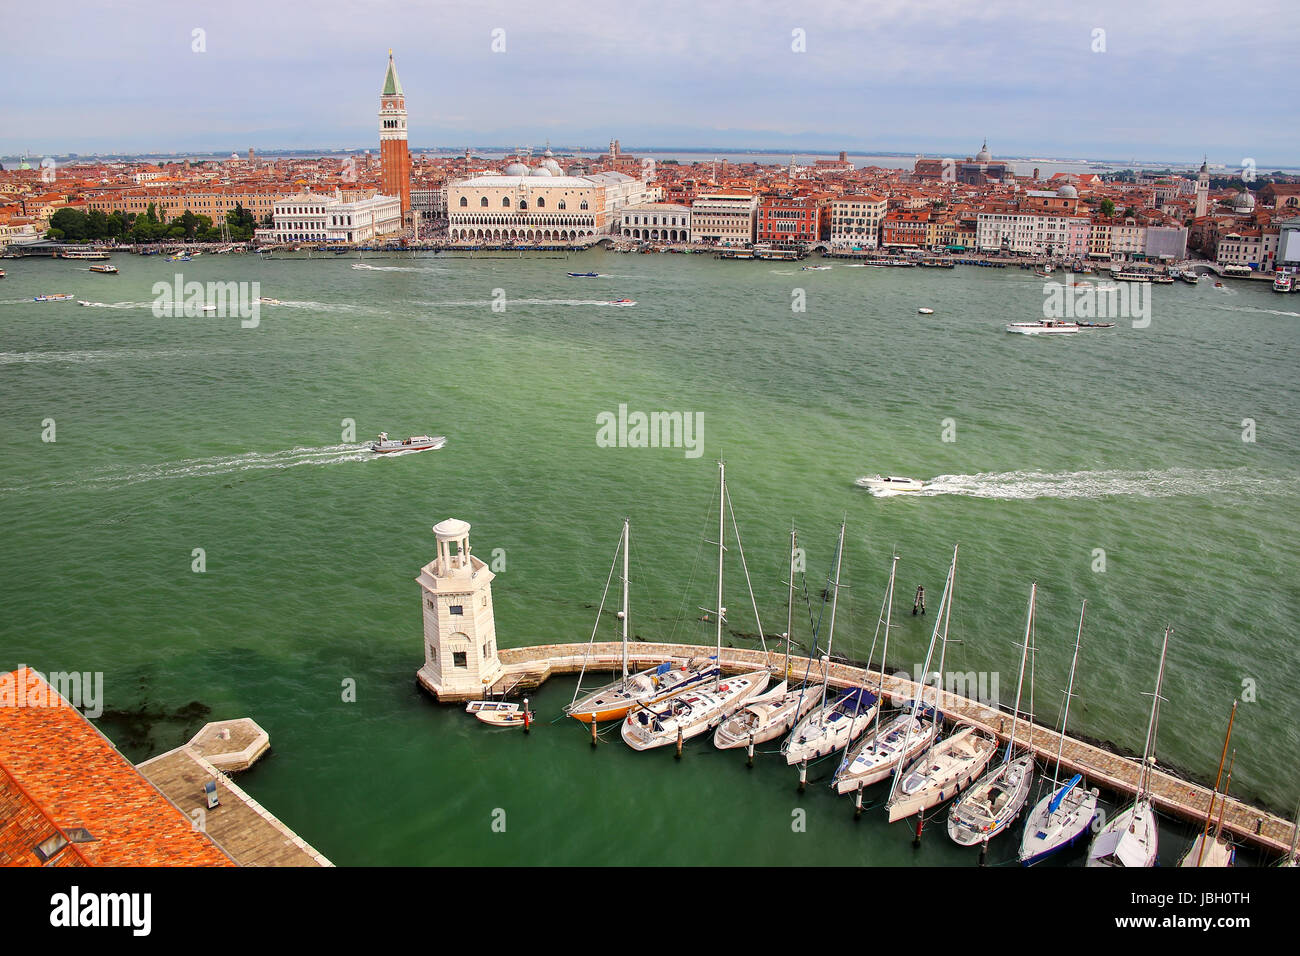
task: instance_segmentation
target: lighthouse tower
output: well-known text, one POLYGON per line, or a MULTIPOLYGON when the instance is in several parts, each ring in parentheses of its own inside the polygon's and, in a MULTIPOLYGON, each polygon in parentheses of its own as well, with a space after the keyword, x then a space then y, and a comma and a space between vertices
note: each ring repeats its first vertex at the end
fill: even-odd
POLYGON ((498 658, 490 584, 495 576, 484 562, 471 554, 469 544, 470 525, 463 520, 447 519, 434 526, 438 557, 423 568, 417 580, 422 591, 425 661, 417 674, 420 684, 444 702, 481 698, 485 689, 502 674, 502 664, 498 658))
POLYGON ((381 106, 378 114, 380 138, 382 195, 400 197, 401 211, 405 222, 411 210, 410 168, 411 164, 408 145, 407 114, 404 101, 404 93, 396 72, 392 52, 390 48, 387 71, 381 97, 381 106))

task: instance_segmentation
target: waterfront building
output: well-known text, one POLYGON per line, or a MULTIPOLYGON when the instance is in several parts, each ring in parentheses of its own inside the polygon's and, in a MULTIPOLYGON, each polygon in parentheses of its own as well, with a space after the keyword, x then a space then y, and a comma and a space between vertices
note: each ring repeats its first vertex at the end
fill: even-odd
POLYGON ((401 202, 396 196, 373 195, 345 201, 337 191, 334 195, 304 193, 276 203, 273 218, 274 242, 316 242, 365 243, 380 237, 402 232, 401 202))
POLYGON ((421 685, 441 699, 467 699, 482 696, 486 687, 501 675, 502 666, 498 655, 490 584, 495 576, 484 561, 471 554, 469 542, 470 523, 456 519, 447 519, 434 526, 438 556, 422 569, 416 580, 420 584, 423 610, 425 661, 417 675, 421 685))
POLYGON ((1222 266, 1234 265, 1251 267, 1259 271, 1273 272, 1277 261, 1281 230, 1280 226, 1257 226, 1253 225, 1239 228, 1220 237, 1217 245, 1215 261, 1222 266))
POLYGON ((258 222, 273 214, 276 202, 293 197, 298 191, 287 185, 264 186, 239 185, 225 186, 179 186, 121 190, 90 195, 87 200, 87 210, 108 213, 115 211, 144 215, 152 204, 161 221, 169 221, 187 212, 210 217, 214 223, 223 220, 227 213, 241 207, 252 213, 258 222))
POLYGON ((896 209, 885 215, 881 225, 881 236, 880 245, 896 249, 920 249, 925 248, 930 231, 931 216, 929 210, 917 209, 896 209))
POLYGON ((726 246, 749 246, 754 242, 755 219, 758 203, 755 196, 730 193, 706 193, 698 196, 692 203, 692 230, 696 241, 713 243, 726 246))
POLYGON ((691 242, 691 206, 671 203, 643 203, 624 207, 621 211, 620 234, 627 238, 652 241, 691 242))
MULTIPOLYGON (((1015 203, 992 204, 978 215, 976 246, 983 251, 1003 250, 1020 254, 1081 257, 1088 254, 1090 223, 1087 218, 1065 213, 1065 209, 1078 208, 1073 205, 1051 206, 1044 212, 1035 212, 1015 203)), ((1055 198, 1078 201, 1074 186, 1066 185, 1056 192, 1055 198)), ((1028 198, 1043 202, 1048 198, 1040 194, 1028 198)))
POLYGON ((381 103, 378 115, 379 125, 382 192, 386 195, 398 197, 403 222, 411 209, 411 189, 410 176, 411 164, 408 141, 407 116, 403 90, 396 71, 391 48, 381 98, 381 103))
POLYGON ((506 167, 505 173, 473 177, 447 184, 449 235, 451 239, 496 241, 511 240, 537 241, 590 239, 619 230, 622 208, 641 202, 645 194, 645 184, 620 172, 605 172, 582 176, 556 175, 546 164, 530 169, 519 161, 506 167))
POLYGON ((829 205, 829 237, 832 245, 856 246, 862 248, 876 248, 879 242, 880 227, 886 213, 887 201, 882 197, 874 195, 847 195, 832 199, 829 205))
POLYGON ((759 200, 756 213, 756 241, 782 246, 814 243, 821 237, 821 206, 812 196, 794 196, 789 194, 765 195, 759 200))

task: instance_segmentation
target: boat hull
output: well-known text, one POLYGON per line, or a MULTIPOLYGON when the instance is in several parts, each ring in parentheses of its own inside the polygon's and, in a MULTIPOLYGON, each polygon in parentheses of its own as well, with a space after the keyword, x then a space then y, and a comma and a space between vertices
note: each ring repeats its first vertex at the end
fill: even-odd
POLYGON ((893 822, 941 804, 954 797, 982 773, 994 754, 996 747, 992 739, 975 734, 973 728, 969 728, 937 744, 905 770, 903 782, 896 791, 893 800, 887 805, 889 822, 893 822), (964 742, 969 753, 953 758, 954 749, 964 742), (942 759, 942 772, 935 773, 928 770, 942 759))
POLYGON ((686 690, 652 707, 642 707, 630 712, 623 722, 621 735, 625 743, 634 750, 643 751, 675 744, 679 738, 684 741, 695 738, 713 729, 753 696, 762 692, 770 679, 770 673, 764 670, 742 675, 719 679, 715 688, 686 690))
POLYGON ((594 720, 598 723, 624 719, 633 707, 652 705, 712 678, 716 672, 716 667, 711 665, 687 665, 667 672, 668 679, 656 683, 657 672, 662 665, 657 665, 630 676, 626 683, 620 680, 604 686, 565 708, 566 715, 588 725, 594 720), (651 685, 638 692, 629 693, 624 689, 630 685, 634 687, 643 681, 651 685))
POLYGON ((834 777, 832 785, 836 792, 842 795, 873 785, 890 777, 900 764, 907 764, 929 745, 937 729, 934 720, 926 718, 911 718, 909 714, 895 719, 873 738, 869 736, 863 740, 849 753, 834 777), (907 736, 909 719, 913 723, 910 740, 907 736))
POLYGON ((856 690, 830 703, 814 709, 797 725, 781 748, 788 765, 794 765, 829 755, 844 748, 866 730, 875 716, 878 704, 875 696, 863 690, 856 690))
POLYGON ((1091 825, 1097 814, 1098 791, 1076 788, 1068 793, 1054 813, 1049 811, 1050 804, 1059 791, 1046 794, 1031 811, 1026 820, 1019 856, 1020 863, 1029 866, 1076 844, 1090 832, 1091 825))

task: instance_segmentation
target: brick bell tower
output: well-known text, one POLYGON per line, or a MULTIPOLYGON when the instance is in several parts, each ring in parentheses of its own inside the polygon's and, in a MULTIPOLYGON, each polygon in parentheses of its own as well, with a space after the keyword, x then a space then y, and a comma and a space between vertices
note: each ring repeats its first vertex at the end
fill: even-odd
POLYGON ((378 114, 379 122, 382 194, 399 197, 404 223, 409 219, 411 208, 410 170, 411 164, 408 142, 407 115, 402 87, 396 71, 392 52, 390 48, 387 71, 381 97, 381 106, 378 114))

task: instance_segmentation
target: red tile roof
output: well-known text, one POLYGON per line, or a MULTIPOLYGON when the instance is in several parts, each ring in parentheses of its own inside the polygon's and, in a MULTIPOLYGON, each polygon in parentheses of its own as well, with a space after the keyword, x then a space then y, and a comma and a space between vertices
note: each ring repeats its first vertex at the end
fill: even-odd
POLYGON ((25 695, 15 700, 12 692, 0 697, 0 866, 43 866, 35 845, 61 832, 66 838, 74 828, 85 828, 93 839, 89 842, 73 842, 52 858, 52 865, 135 866, 233 866, 233 862, 206 835, 193 829, 189 820, 132 766, 90 722, 52 690, 40 675, 26 667, 0 677, 8 692, 20 687, 25 695))

